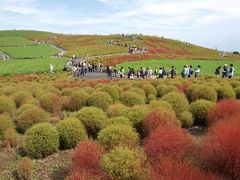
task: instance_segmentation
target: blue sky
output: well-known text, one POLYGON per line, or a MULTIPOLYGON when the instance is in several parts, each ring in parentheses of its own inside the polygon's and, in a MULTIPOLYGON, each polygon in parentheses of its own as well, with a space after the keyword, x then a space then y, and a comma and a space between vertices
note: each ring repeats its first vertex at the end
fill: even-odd
POLYGON ((11 29, 27 29, 42 30, 62 33, 77 34, 104 34, 127 33, 139 33, 151 35, 157 35, 189 42, 207 47, 213 48, 217 47, 219 50, 232 51, 236 50, 240 51, 240 0, 173 0, 169 1, 165 0, 138 0, 134 1, 124 0, 0 0, 0 30, 11 29))

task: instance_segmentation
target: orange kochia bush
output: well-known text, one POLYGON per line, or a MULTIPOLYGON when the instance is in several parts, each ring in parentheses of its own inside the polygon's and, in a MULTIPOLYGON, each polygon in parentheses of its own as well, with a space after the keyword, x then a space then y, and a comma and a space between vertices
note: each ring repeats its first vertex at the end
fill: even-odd
POLYGON ((164 127, 158 126, 158 128, 151 133, 149 137, 145 139, 144 144, 144 149, 147 156, 150 160, 154 160, 157 156, 169 156, 175 158, 183 158, 191 153, 193 149, 194 145, 192 140, 190 136, 186 131, 178 127, 174 126, 164 127))
POLYGON ((240 122, 240 118, 233 117, 225 121, 219 122, 210 128, 209 132, 203 139, 200 150, 199 154, 199 158, 202 163, 203 167, 207 169, 220 174, 230 179, 239 179, 240 177, 240 122))
POLYGON ((218 102, 212 109, 209 113, 208 117, 208 121, 210 125, 219 121, 222 121, 228 119, 232 116, 236 117, 240 117, 240 100, 232 99, 228 100, 223 100, 218 102))
POLYGON ((172 126, 176 126, 180 127, 180 121, 178 120, 177 119, 174 111, 172 110, 167 111, 163 111, 160 109, 156 109, 149 113, 148 115, 145 119, 143 125, 143 136, 146 137, 159 126, 163 127, 172 126))
POLYGON ((105 150, 104 149, 101 145, 96 142, 92 141, 82 141, 75 149, 72 159, 73 163, 71 170, 71 175, 66 179, 71 180, 93 180, 91 179, 103 180, 108 179, 107 175, 102 171, 100 167, 100 163, 101 157, 105 154, 105 150))
POLYGON ((151 180, 158 180, 162 179, 167 180, 171 180, 175 179, 180 180, 218 180, 219 178, 211 174, 208 174, 204 172, 201 172, 199 168, 193 165, 189 162, 185 160, 182 160, 184 161, 172 159, 174 158, 163 156, 165 157, 157 157, 155 162, 153 162, 150 166, 150 174, 151 180))

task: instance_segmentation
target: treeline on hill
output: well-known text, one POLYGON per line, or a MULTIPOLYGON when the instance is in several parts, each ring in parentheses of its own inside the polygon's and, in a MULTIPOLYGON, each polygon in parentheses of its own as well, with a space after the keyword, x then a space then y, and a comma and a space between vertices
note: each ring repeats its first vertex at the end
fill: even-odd
POLYGON ((176 79, 171 80, 111 81, 106 80, 98 81, 59 81, 57 77, 39 76, 23 76, 22 79, 8 78, 1 78, 0 89, 0 140, 9 148, 15 148, 17 153, 19 149, 25 150, 28 158, 20 159, 17 172, 20 177, 30 178, 32 170, 32 159, 38 159, 45 158, 59 151, 75 148, 69 176, 65 178, 69 180, 80 179, 193 179, 240 179, 239 149, 240 145, 240 100, 240 81, 236 79, 229 80, 203 79, 190 80, 176 79), (192 126, 204 127, 205 131, 202 136, 194 136, 190 132, 192 126))

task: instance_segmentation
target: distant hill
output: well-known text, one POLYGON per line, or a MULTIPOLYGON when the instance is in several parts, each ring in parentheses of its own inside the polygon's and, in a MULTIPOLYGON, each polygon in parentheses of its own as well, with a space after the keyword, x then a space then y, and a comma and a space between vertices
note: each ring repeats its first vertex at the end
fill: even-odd
POLYGON ((112 64, 116 64, 121 63, 127 61, 131 61, 153 59, 170 59, 211 60, 240 60, 240 56, 228 53, 223 57, 219 56, 220 52, 213 49, 206 48, 198 46, 188 43, 175 40, 167 39, 163 37, 150 36, 140 35, 110 35, 106 36, 96 35, 68 35, 37 31, 22 31, 15 30, 11 31, 0 31, 0 37, 13 37, 20 36, 26 38, 30 40, 35 41, 54 44, 62 48, 67 50, 67 54, 64 56, 70 57, 74 55, 81 57, 93 58, 98 61, 110 62, 112 64), (128 54, 129 49, 135 49, 131 55, 128 54))

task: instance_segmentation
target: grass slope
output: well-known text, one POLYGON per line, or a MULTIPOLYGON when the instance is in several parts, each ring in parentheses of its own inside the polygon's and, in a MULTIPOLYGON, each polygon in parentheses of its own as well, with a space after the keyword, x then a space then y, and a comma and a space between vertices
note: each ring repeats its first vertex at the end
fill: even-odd
POLYGON ((0 50, 4 52, 10 56, 11 58, 16 59, 26 59, 39 58, 43 57, 44 58, 51 56, 60 52, 60 51, 51 47, 50 45, 46 44, 42 44, 40 45, 29 46, 21 47, 0 47, 0 50))
POLYGON ((130 62, 126 62, 122 64, 118 65, 118 67, 124 67, 126 73, 128 68, 129 67, 134 68, 136 72, 136 70, 141 67, 150 68, 152 68, 155 72, 155 69, 159 69, 161 67, 165 67, 166 70, 169 71, 171 67, 171 66, 175 66, 176 70, 177 68, 177 73, 180 74, 182 70, 183 65, 192 65, 195 69, 199 64, 201 67, 201 74, 207 76, 214 76, 215 70, 218 66, 222 66, 225 64, 231 64, 231 63, 235 65, 236 70, 235 74, 239 76, 240 76, 240 69, 237 67, 240 67, 240 61, 218 60, 220 61, 201 60, 146 60, 144 61, 138 61, 130 62))
POLYGON ((63 69, 64 65, 68 60, 69 59, 63 58, 58 58, 60 59, 52 58, 44 58, 40 59, 34 59, 14 60, 4 61, 0 61, 0 76, 5 76, 15 74, 27 74, 39 72, 48 72, 49 70, 49 65, 52 64, 53 64, 54 68, 54 71, 60 71, 63 69))
POLYGON ((30 41, 22 37, 0 37, 0 47, 20 47, 24 46, 37 45, 37 43, 30 41))

